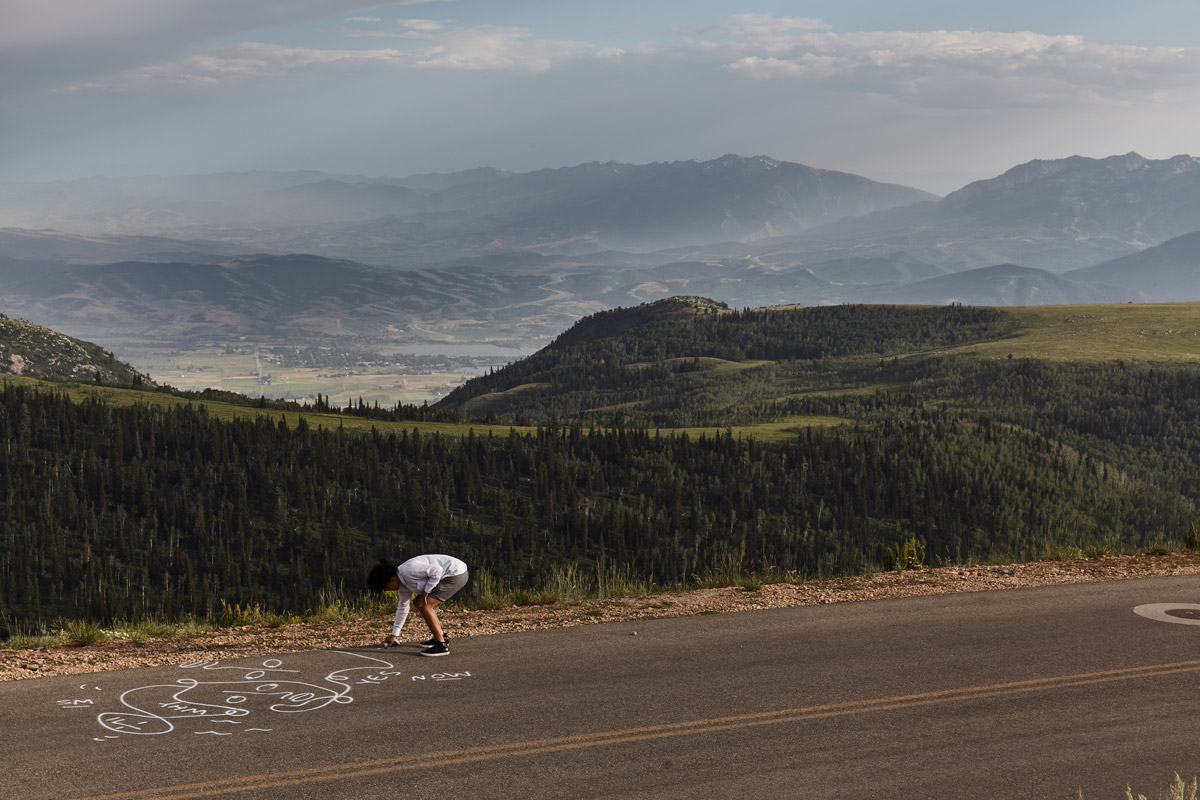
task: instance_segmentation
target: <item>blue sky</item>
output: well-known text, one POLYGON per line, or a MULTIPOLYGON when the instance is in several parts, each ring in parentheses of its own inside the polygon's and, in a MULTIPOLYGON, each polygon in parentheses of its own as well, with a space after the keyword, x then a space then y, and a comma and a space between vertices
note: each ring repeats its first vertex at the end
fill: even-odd
POLYGON ((369 175, 400 175, 491 166, 520 171, 604 159, 637 162, 761 154, 944 192, 1031 159, 1136 152, 1157 159, 1200 148, 1200 4, 1192 0, 1013 2, 727 2, 721 0, 588 2, 437 0, 382 5, 351 0, 6 0, 0 20, 0 178, 38 180, 87 176, 305 169, 369 175))

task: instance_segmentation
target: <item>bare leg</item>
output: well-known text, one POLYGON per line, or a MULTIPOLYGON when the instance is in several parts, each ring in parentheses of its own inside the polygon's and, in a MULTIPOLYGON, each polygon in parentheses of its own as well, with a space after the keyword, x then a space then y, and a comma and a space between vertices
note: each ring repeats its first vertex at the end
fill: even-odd
POLYGON ((418 610, 425 621, 435 640, 439 642, 444 642, 444 635, 435 608, 443 602, 433 597, 426 596, 423 603, 418 606, 418 610))

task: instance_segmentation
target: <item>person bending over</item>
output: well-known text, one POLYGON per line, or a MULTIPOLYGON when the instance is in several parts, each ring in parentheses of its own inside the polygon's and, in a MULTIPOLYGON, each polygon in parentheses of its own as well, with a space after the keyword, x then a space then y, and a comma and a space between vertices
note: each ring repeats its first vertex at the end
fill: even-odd
POLYGON ((370 572, 367 579, 369 590, 377 593, 386 590, 396 590, 398 601, 392 631, 384 640, 385 647, 397 643, 409 611, 410 602, 420 612, 433 637, 421 644, 428 647, 420 653, 424 656, 443 656, 449 654, 448 639, 442 629, 435 609, 462 588, 468 581, 468 567, 463 561, 447 555, 427 554, 409 559, 397 567, 382 559, 370 572))

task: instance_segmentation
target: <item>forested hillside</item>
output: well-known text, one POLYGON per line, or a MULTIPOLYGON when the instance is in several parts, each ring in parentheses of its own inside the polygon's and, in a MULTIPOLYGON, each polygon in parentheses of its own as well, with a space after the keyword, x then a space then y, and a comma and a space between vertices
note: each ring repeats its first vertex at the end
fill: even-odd
POLYGON ((773 416, 777 410, 754 411, 753 400, 780 392, 748 390, 756 384, 777 382, 776 364, 792 365, 785 372, 793 378, 818 363, 830 364, 852 356, 881 358, 1002 338, 1015 330, 1014 320, 1003 311, 988 308, 871 306, 785 307, 735 311, 705 298, 677 297, 640 306, 600 312, 580 321, 543 350, 500 371, 472 379, 438 403, 438 408, 458 408, 476 414, 513 412, 539 421, 557 415, 610 423, 615 410, 623 417, 633 414, 646 423, 666 427, 721 424, 773 416))
MULTIPOLYGON (((0 615, 23 627, 65 616, 126 617, 214 613, 223 601, 297 611, 320 604, 323 593, 361 591, 364 572, 375 559, 432 551, 459 554, 476 571, 536 588, 555 568, 622 569, 661 584, 681 583, 723 566, 829 576, 879 567, 887 551, 916 536, 932 561, 1030 559, 1065 548, 1130 549, 1178 544, 1196 519, 1200 485, 1200 371, 1190 364, 1125 360, 1076 363, 1023 358, 985 358, 952 344, 995 340, 1012 329, 1007 312, 978 309, 835 308, 821 325, 771 335, 771 316, 700 307, 696 344, 731 358, 756 358, 694 373, 675 372, 668 359, 688 357, 687 328, 671 327, 690 313, 674 309, 650 327, 679 334, 638 344, 635 325, 608 339, 578 330, 559 347, 628 353, 647 365, 625 372, 672 393, 603 426, 565 416, 533 433, 429 435, 418 424, 366 433, 315 426, 289 413, 289 421, 219 419, 201 405, 107 405, 97 397, 73 401, 59 387, 3 384, 0 395, 0 615), (698 417, 723 407, 749 420, 798 420, 795 433, 771 442, 733 433, 656 430, 645 420, 687 416, 692 396, 674 381, 703 373, 714 395, 693 407, 698 417), (804 426, 805 414, 838 417, 843 425, 804 426), (726 318, 734 323, 716 343, 702 339, 726 318), (736 325, 753 323, 763 333, 743 337, 736 325)), ((585 359, 548 368, 579 372, 577 393, 605 369, 585 359)), ((621 330, 620 313, 588 322, 621 330)))

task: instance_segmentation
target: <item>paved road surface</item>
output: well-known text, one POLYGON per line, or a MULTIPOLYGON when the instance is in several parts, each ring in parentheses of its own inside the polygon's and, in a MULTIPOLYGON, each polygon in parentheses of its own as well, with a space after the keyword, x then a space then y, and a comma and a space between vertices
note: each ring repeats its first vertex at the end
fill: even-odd
POLYGON ((1185 577, 849 604, 606 625, 457 640, 449 658, 419 658, 416 647, 355 649, 0 684, 0 739, 8 766, 0 776, 1 798, 180 800, 184 798, 364 798, 415 792, 446 798, 723 798, 753 796, 824 798, 1062 798, 1123 798, 1126 784, 1155 795, 1177 771, 1189 776, 1200 772, 1195 730, 1200 704, 1200 624, 1170 624, 1134 614, 1133 607, 1151 603, 1200 604, 1200 578, 1185 577))

